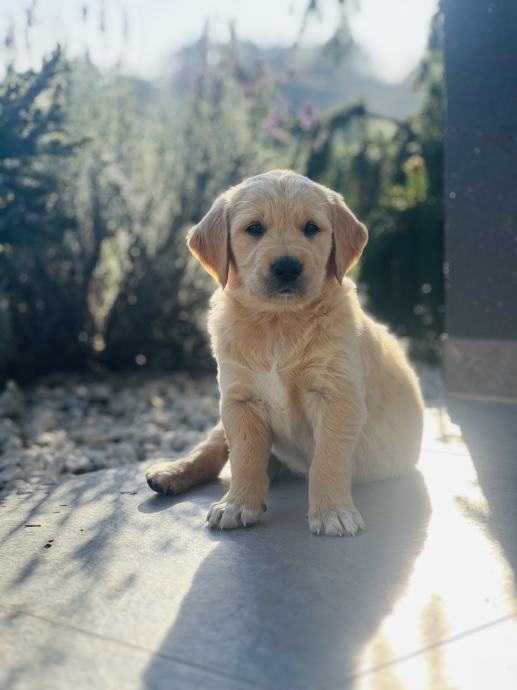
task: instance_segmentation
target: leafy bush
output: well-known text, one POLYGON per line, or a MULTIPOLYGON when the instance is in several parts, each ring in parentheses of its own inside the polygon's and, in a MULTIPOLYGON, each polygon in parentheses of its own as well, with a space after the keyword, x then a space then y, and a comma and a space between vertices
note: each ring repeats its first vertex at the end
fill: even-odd
POLYGON ((83 278, 76 270, 70 248, 70 241, 76 227, 74 218, 68 213, 63 192, 66 186, 66 163, 78 145, 67 137, 64 129, 66 80, 66 68, 58 50, 44 63, 40 72, 18 75, 9 69, 0 90, 0 379, 9 375, 27 379, 41 371, 43 362, 58 362, 63 369, 81 367, 86 351, 76 337, 86 319, 83 278))
POLYGON ((160 367, 213 366, 206 342, 204 315, 208 296, 214 284, 188 255, 184 239, 188 228, 202 217, 217 194, 244 177, 286 163, 265 126, 274 103, 274 83, 261 64, 250 75, 244 71, 231 47, 222 49, 217 67, 208 64, 204 42, 199 45, 200 65, 183 88, 183 106, 177 109, 172 101, 141 103, 135 84, 121 79, 117 87, 95 75, 84 89, 84 75, 77 76, 74 121, 81 121, 80 130, 89 133, 93 143, 82 150, 75 199, 83 199, 75 214, 83 231, 88 227, 100 249, 89 299, 96 332, 89 338, 100 362, 112 368, 123 368, 146 362, 160 367))
POLYGON ((392 143, 394 148, 389 155, 383 156, 385 180, 370 215, 370 240, 361 267, 360 280, 366 286, 369 306, 374 313, 391 324, 399 334, 412 337, 417 344, 413 351, 432 357, 439 355, 438 340, 444 328, 444 235, 443 178, 444 79, 442 57, 442 30, 441 15, 437 14, 433 20, 427 54, 420 67, 417 83, 427 94, 421 111, 398 128, 392 143))

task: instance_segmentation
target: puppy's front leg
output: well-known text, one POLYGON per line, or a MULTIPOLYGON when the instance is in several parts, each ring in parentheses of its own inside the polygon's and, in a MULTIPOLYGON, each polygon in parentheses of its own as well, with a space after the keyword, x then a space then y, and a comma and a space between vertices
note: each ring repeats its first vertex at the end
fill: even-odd
POLYGON ((222 499, 212 505, 207 517, 207 523, 210 528, 229 529, 248 526, 257 522, 261 514, 265 510, 269 483, 267 468, 271 450, 271 434, 264 410, 259 403, 249 396, 240 392, 230 392, 223 395, 221 408, 222 418, 230 450, 231 478, 230 489, 222 499))
POLYGON ((359 399, 351 398, 336 400, 329 399, 319 392, 310 392, 308 406, 313 424, 315 448, 309 472, 309 502, 308 521, 312 533, 332 536, 355 535, 359 529, 364 529, 364 521, 355 506, 352 497, 353 454, 364 419, 363 408, 359 399))

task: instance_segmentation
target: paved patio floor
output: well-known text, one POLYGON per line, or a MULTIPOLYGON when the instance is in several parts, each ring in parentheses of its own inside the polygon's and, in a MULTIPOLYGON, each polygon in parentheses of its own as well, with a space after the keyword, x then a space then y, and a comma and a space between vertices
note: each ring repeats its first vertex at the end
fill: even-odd
POLYGON ((425 441, 418 473, 405 478, 356 487, 355 500, 368 528, 356 538, 312 537, 305 522, 306 488, 303 480, 284 481, 272 486, 268 510, 261 524, 248 530, 214 533, 202 526, 209 504, 224 492, 221 483, 201 487, 177 499, 152 495, 143 481, 144 464, 97 472, 23 495, 9 494, 0 506, 0 687, 5 690, 168 689, 244 690, 248 688, 329 690, 343 688, 382 690, 515 690, 517 686, 517 636, 515 574, 517 563, 517 463, 509 451, 488 459, 490 453, 465 444, 445 413, 428 409, 425 441))

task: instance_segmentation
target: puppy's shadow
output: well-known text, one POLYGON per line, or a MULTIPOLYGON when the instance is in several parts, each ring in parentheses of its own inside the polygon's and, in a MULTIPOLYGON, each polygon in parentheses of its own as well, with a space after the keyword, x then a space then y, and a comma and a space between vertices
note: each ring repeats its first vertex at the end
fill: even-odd
POLYGON ((178 497, 173 495, 164 495, 154 494, 138 505, 138 511, 142 513, 156 513, 168 509, 178 501, 178 497))
MULTIPOLYGON (((416 557, 423 547, 430 510, 427 491, 419 472, 402 478, 360 486, 355 489, 356 503, 367 523, 367 530, 354 538, 327 538, 311 536, 304 518, 307 507, 307 491, 305 481, 287 480, 272 485, 268 511, 255 529, 214 532, 211 536, 215 546, 198 568, 173 624, 156 656, 171 656, 208 674, 211 690, 249 687, 310 689, 332 687, 349 687, 358 668, 361 651, 391 609, 404 588, 416 557)), ((168 688, 159 659, 152 659, 143 678, 145 688, 168 688)), ((159 506, 159 498, 145 503, 159 506)))
POLYGON ((172 506, 182 502, 189 501, 201 504, 205 504, 207 495, 212 495, 215 487, 220 486, 221 497, 226 490, 230 479, 220 478, 218 480, 195 486, 185 492, 176 495, 170 494, 162 494, 156 493, 149 489, 150 496, 143 501, 138 506, 138 511, 146 514, 159 512, 170 509, 172 506))

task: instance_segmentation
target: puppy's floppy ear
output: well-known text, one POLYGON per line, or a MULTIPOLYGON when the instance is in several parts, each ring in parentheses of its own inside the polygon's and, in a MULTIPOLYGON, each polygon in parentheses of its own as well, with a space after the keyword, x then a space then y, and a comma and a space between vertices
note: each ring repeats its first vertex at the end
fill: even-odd
POLYGON ((229 261, 228 201, 226 192, 216 199, 207 213, 199 223, 190 230, 187 237, 187 244, 190 250, 203 266, 220 284, 224 288, 228 279, 229 261))
POLYGON ((330 191, 329 198, 333 228, 333 237, 334 241, 333 254, 334 269, 337 280, 341 283, 346 273, 355 263, 361 255, 368 238, 368 233, 366 228, 356 217, 348 207, 340 194, 330 191))

